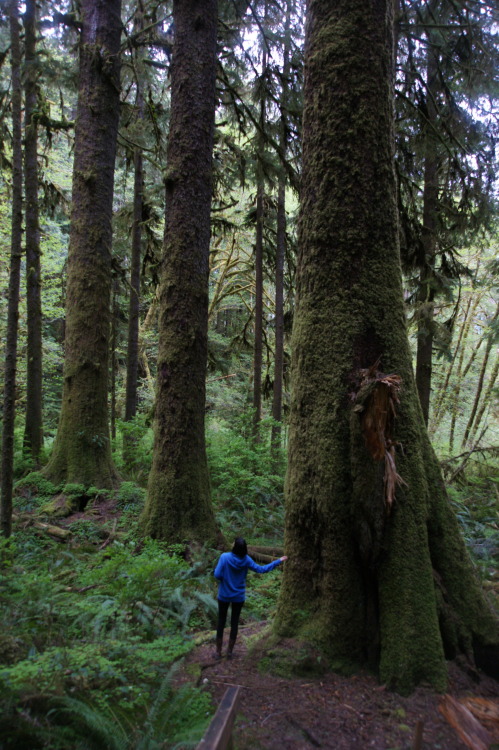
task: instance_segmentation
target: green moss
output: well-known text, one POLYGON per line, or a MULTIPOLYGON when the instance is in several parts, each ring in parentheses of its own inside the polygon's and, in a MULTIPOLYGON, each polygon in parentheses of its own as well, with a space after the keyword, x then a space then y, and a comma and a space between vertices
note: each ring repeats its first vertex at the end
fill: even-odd
POLYGON ((258 661, 258 671, 265 673, 269 673, 288 678, 292 677, 313 678, 317 678, 323 676, 328 669, 328 665, 327 661, 323 655, 312 648, 309 644, 301 643, 291 651, 287 648, 276 647, 265 651, 264 656, 258 661))
POLYGON ((62 494, 57 496, 40 507, 40 512, 41 514, 50 516, 54 518, 64 518, 69 516, 77 510, 78 510, 78 505, 74 497, 68 496, 62 494))

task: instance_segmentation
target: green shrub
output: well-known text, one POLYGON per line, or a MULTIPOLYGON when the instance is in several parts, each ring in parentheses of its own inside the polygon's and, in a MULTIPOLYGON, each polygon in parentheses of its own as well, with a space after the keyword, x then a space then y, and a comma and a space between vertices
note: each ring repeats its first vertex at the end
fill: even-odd
POLYGON ((146 492, 144 488, 140 487, 131 481, 126 481, 121 483, 116 495, 118 504, 118 507, 123 508, 123 509, 129 506, 142 506, 145 501, 146 492))
POLYGON ((60 486, 55 485, 47 479, 39 472, 32 472, 27 475, 15 483, 14 488, 14 505, 21 510, 28 511, 38 507, 47 502, 47 500, 57 494, 60 490, 60 486))

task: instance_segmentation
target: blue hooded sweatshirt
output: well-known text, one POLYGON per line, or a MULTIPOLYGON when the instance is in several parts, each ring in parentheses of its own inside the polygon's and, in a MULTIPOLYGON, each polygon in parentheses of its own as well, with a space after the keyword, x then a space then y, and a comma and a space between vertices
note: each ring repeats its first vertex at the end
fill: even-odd
POLYGON ((280 559, 262 566, 255 563, 250 556, 240 557, 231 552, 227 552, 222 554, 214 571, 214 575, 219 582, 218 600, 224 602, 245 602, 245 587, 247 571, 250 569, 260 574, 270 571, 282 563, 280 559))

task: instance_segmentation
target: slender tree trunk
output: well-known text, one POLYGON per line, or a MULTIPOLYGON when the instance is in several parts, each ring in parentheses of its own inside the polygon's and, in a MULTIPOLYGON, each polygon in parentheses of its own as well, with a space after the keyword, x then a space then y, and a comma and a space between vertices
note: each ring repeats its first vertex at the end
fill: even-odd
POLYGON ((281 440, 282 403, 283 383, 284 331, 284 262, 286 246, 286 221, 285 198, 285 179, 281 178, 278 189, 277 223, 276 260, 275 293, 275 343, 274 376, 272 411, 273 422, 271 434, 271 450, 274 462, 279 463, 281 440))
POLYGON ((21 59, 18 0, 10 0, 9 13, 11 49, 12 113, 12 202, 11 245, 5 361, 2 440, 1 499, 0 512, 0 531, 6 538, 11 535, 15 409, 17 354, 18 315, 20 285, 20 271, 22 252, 22 135, 21 116, 22 98, 21 75, 21 59))
MULTIPOLYGON (((476 344, 466 364, 463 369, 463 364, 465 353, 465 348, 463 345, 459 362, 455 388, 453 392, 453 401, 449 443, 449 452, 452 453, 454 444, 455 432, 456 424, 461 405, 461 387, 465 380, 480 350, 485 337, 481 337, 476 344)), ((498 313, 497 309, 492 322, 497 319, 498 313)), ((474 322, 470 317, 470 325, 474 322)), ((464 340, 466 342, 467 333, 464 340)))
POLYGON ((263 232, 264 212, 263 179, 259 177, 257 187, 256 218, 255 266, 254 343, 253 366, 253 438, 257 443, 260 439, 261 401, 261 390, 263 347, 263 232))
MULTIPOLYGON (((286 208, 285 204, 286 176, 283 168, 279 179, 278 194, 277 217, 276 262, 275 287, 275 345, 274 378, 272 411, 273 423, 271 437, 271 449, 274 461, 278 463, 281 445, 282 400, 283 386, 284 336, 284 264, 286 252, 286 208)), ((290 71, 290 50, 291 0, 288 0, 286 13, 285 30, 285 41, 283 57, 281 108, 281 130, 280 143, 283 158, 286 158, 287 148, 287 116, 288 94, 288 78, 290 71)))
POLYGON ((141 149, 137 148, 134 155, 135 174, 134 179, 134 203, 130 276, 129 316, 128 321, 127 370, 125 412, 125 420, 130 422, 136 414, 137 408, 138 362, 138 350, 140 303, 140 278, 141 256, 141 228, 143 205, 143 161, 141 149))
POLYGON ((438 181, 438 159, 434 129, 437 116, 436 102, 438 91, 438 53, 430 34, 427 47, 427 71, 426 92, 427 112, 423 199, 423 220, 422 239, 425 255, 425 266, 421 272, 419 297, 416 369, 416 384, 425 422, 428 426, 432 379, 432 363, 434 332, 434 300, 433 271, 437 250, 437 219, 439 186, 438 181))
POLYGON ((212 543, 216 541, 217 531, 211 503, 204 428, 207 345, 208 288, 213 135, 214 130, 217 26, 217 0, 173 0, 175 35, 172 63, 171 119, 167 154, 165 232, 159 298, 159 338, 153 462, 149 480, 147 501, 142 520, 145 534, 174 542, 195 541, 212 543))
POLYGON ((307 21, 303 139, 303 163, 297 289, 292 352, 292 394, 286 498, 285 544, 289 560, 285 567, 275 626, 279 635, 299 636, 320 645, 337 669, 367 664, 377 670, 381 681, 405 693, 424 680, 440 690, 446 686, 446 659, 462 653, 486 666, 498 654, 499 624, 485 598, 468 557, 426 431, 414 379, 406 329, 398 243, 398 225, 393 157, 393 0, 309 0, 307 21))
MULTIPOLYGON (((134 189, 132 239, 130 269, 130 286, 128 328, 126 392, 125 403, 125 421, 130 421, 135 417, 137 410, 137 397, 139 350, 140 285, 141 251, 143 211, 143 157, 141 148, 137 145, 134 152, 134 189)), ((138 121, 142 123, 144 116, 144 105, 140 75, 142 71, 141 59, 137 55, 136 66, 136 108, 138 121)), ((143 28, 143 8, 140 4, 136 25, 138 32, 143 28)), ((127 451, 133 450, 133 443, 126 437, 124 445, 124 456, 127 461, 127 451)))
POLYGON ((117 415, 116 402, 116 377, 118 365, 116 352, 118 333, 118 306, 117 302, 119 285, 118 280, 115 280, 113 285, 112 300, 111 330, 110 345, 110 390, 111 394, 110 423, 111 437, 114 441, 116 437, 116 419, 117 415))
POLYGON ((115 157, 119 112, 119 58, 121 25, 121 0, 81 0, 80 68, 73 176, 73 194, 67 279, 65 355, 61 416, 51 459, 46 469, 47 475, 55 481, 64 481, 104 487, 112 486, 116 480, 116 473, 112 462, 108 418, 109 347, 111 304, 111 287, 112 209, 115 157))
MULTIPOLYGON (((465 447, 467 442, 475 419, 482 394, 483 385, 490 356, 494 342, 494 338, 492 334, 487 335, 487 342, 475 392, 475 396, 472 407, 465 430, 461 445, 461 450, 465 447)), ((499 303, 491 322, 493 323, 499 318, 499 303)))
POLYGON ((31 457, 38 466, 43 443, 42 406, 42 330, 40 243, 38 209, 38 178, 37 129, 36 114, 38 106, 37 88, 38 84, 36 41, 37 26, 36 19, 36 0, 27 0, 24 18, 25 40, 25 177, 26 269, 27 344, 26 420, 24 438, 24 448, 31 457))
POLYGON ((478 430, 486 410, 491 401, 497 379, 499 375, 499 358, 497 358, 493 366, 483 398, 473 423, 470 429, 470 432, 468 438, 470 444, 474 443, 478 430))
MULTIPOLYGON (((256 157, 257 167, 256 179, 257 185, 256 208, 255 270, 255 301, 253 383, 253 438, 255 442, 260 442, 261 400, 262 362, 263 356, 263 241, 264 219, 264 179, 261 161, 263 155, 264 145, 265 113, 265 100, 263 94, 260 104, 260 116, 259 121, 260 131, 257 138, 257 153, 256 157)), ((262 60, 262 76, 266 76, 267 60, 267 41, 263 35, 262 42, 263 47, 262 60)), ((265 2, 264 21, 264 27, 267 14, 267 7, 265 2)))
POLYGON ((472 297, 470 296, 467 302, 463 320, 459 330, 458 338, 451 361, 448 365, 445 376, 439 386, 434 408, 429 432, 430 436, 434 435, 445 413, 449 397, 449 389, 450 379, 453 373, 455 364, 461 352, 461 346, 464 346, 466 332, 469 327, 468 321, 472 308, 472 297))

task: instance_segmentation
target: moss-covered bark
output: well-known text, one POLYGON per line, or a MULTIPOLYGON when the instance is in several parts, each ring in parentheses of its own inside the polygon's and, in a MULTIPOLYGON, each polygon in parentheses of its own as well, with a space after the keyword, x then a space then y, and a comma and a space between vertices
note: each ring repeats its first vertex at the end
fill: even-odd
POLYGON ((175 36, 172 65, 172 103, 166 181, 166 220, 159 300, 159 339, 154 451, 143 523, 145 533, 157 538, 178 542, 191 541, 214 542, 217 534, 211 503, 204 434, 205 384, 207 357, 208 271, 212 177, 212 152, 215 104, 217 0, 175 0, 174 5, 175 36))
POLYGON ((38 465, 43 444, 42 399, 42 326, 40 240, 38 198, 38 144, 36 115, 38 110, 38 70, 36 46, 37 25, 36 20, 36 0, 28 0, 23 18, 25 33, 25 123, 24 146, 25 196, 26 285, 27 335, 26 358, 26 416, 24 438, 24 449, 38 465))
POLYGON ((276 623, 277 633, 300 635, 321 645, 337 667, 367 664, 377 669, 381 680, 405 692, 423 680, 443 690, 446 680, 445 656, 463 652, 471 656, 473 644, 499 644, 499 627, 478 585, 450 508, 425 428, 412 371, 401 284, 393 160, 392 111, 392 3, 387 0, 310 0, 307 24, 303 172, 296 308, 293 335, 292 392, 285 542, 290 559, 285 570, 276 623), (379 384, 365 387, 367 373, 395 373, 402 381, 395 420, 374 410, 374 430, 369 434, 366 415, 379 384), (396 475, 388 460, 394 453, 399 480, 392 506, 388 505, 387 463, 391 480, 396 475), (380 432, 385 454, 377 458, 373 442, 377 427, 386 423, 380 432))
POLYGON ((12 525, 12 505, 14 438, 17 355, 17 344, 22 246, 22 128, 21 123, 22 113, 21 56, 19 22, 19 12, 17 0, 10 0, 9 10, 11 71, 12 141, 12 195, 11 246, 5 356, 3 403, 1 475, 0 532, 6 537, 10 537, 12 525))
POLYGON ((67 278, 65 354, 61 416, 52 456, 45 472, 50 479, 106 487, 112 486, 116 478, 111 456, 107 407, 111 279, 112 209, 115 155, 119 112, 119 51, 121 27, 121 0, 113 0, 103 3, 96 0, 83 0, 81 7, 80 68, 73 176, 72 208, 67 278))

